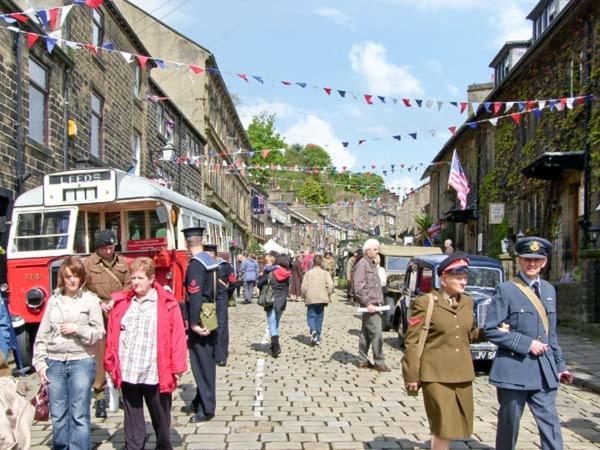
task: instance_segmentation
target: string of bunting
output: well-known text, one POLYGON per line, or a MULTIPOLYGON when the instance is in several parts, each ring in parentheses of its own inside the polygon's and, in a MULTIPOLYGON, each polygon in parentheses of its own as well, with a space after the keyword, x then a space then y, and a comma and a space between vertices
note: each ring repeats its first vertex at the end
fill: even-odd
MULTIPOLYGON (((27 37, 27 45, 29 49, 40 39, 45 39, 47 50, 50 54, 58 43, 63 43, 71 49, 86 49, 95 54, 101 51, 119 53, 129 64, 135 59, 142 69, 146 69, 149 63, 153 62, 157 68, 162 69, 174 68, 178 70, 182 68, 186 68, 196 75, 215 74, 233 76, 247 83, 257 83, 264 86, 265 81, 270 81, 275 85, 290 87, 298 87, 304 89, 308 87, 319 90, 331 97, 334 92, 342 99, 352 98, 370 105, 377 103, 386 104, 400 105, 406 108, 423 108, 441 111, 444 104, 448 104, 456 109, 461 114, 467 112, 470 106, 475 112, 483 108, 488 113, 497 115, 503 112, 508 113, 515 105, 520 112, 534 102, 563 102, 562 98, 539 100, 519 100, 496 102, 444 101, 435 99, 397 98, 356 92, 328 87, 312 85, 304 82, 279 80, 275 80, 262 76, 233 71, 224 71, 211 67, 205 67, 193 64, 179 62, 161 58, 127 52, 116 49, 113 44, 108 42, 100 46, 89 43, 84 43, 67 40, 59 37, 25 31, 13 26, 1 27, 17 33, 24 33, 27 37)), ((58 10, 65 7, 60 7, 43 10, 27 10, 38 16, 42 25, 47 24, 52 28, 58 10)), ((23 13, 0 14, 0 18, 10 25, 25 23, 29 20, 29 16, 23 13)), ((78 4, 85 4, 93 8, 97 8, 102 4, 102 0, 74 0, 78 4)), ((156 101, 165 100, 165 97, 157 97, 156 101)))

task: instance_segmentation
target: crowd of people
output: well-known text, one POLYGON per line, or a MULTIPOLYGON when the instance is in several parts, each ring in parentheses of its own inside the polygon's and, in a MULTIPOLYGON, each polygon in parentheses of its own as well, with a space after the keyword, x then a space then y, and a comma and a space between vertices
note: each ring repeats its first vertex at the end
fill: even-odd
MULTIPOLYGON (((129 263, 115 252, 115 233, 105 229, 95 238, 96 252, 82 261, 74 256, 65 258, 58 272, 58 286, 49 300, 35 341, 33 363, 41 383, 48 387, 54 449, 91 449, 91 406, 93 393, 96 417, 107 417, 107 410, 117 413, 120 401, 124 412, 125 445, 129 449, 145 449, 147 438, 144 417, 144 403, 150 416, 158 449, 172 449, 170 438, 172 395, 189 362, 196 386, 194 398, 180 410, 190 415, 190 423, 210 421, 216 413, 216 367, 227 365, 229 346, 228 306, 242 296, 241 304, 253 303, 254 296, 264 309, 272 357, 281 355, 280 325, 288 300, 305 300, 309 345, 320 346, 326 306, 331 303, 337 266, 332 254, 316 255, 308 251, 294 258, 281 254, 269 254, 260 262, 255 255, 238 256, 233 265, 218 256, 217 246, 205 243, 203 227, 182 229, 190 258, 184 282, 186 300, 183 305, 156 280, 153 259, 140 256, 129 263), (108 405, 103 392, 109 391, 108 405)), ((546 240, 535 237, 520 240, 516 249, 521 270, 515 279, 499 285, 488 309, 485 327, 478 328, 473 315, 473 299, 465 293, 469 269, 469 256, 452 251, 438 267, 439 287, 413 300, 402 362, 403 379, 409 396, 421 392, 431 431, 433 450, 449 450, 451 439, 468 438, 473 432, 474 403, 473 390, 474 371, 469 344, 484 338, 499 346, 489 379, 498 391, 499 410, 496 449, 514 449, 525 404, 529 406, 538 424, 543 449, 562 449, 562 438, 555 400, 559 383, 572 381, 556 337, 556 294, 553 287, 540 277, 552 245, 546 240)), ((383 352, 382 321, 386 280, 380 262, 378 240, 370 239, 349 259, 346 269, 349 302, 357 303, 362 314, 358 346, 358 368, 389 372, 383 352)))

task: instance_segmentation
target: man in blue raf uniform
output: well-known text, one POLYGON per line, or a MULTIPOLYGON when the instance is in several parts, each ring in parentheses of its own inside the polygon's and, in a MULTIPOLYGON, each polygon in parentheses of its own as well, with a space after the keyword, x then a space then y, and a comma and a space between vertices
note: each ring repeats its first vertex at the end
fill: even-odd
POLYGON ((497 387, 497 396, 500 404, 495 448, 503 450, 515 449, 521 419, 525 404, 527 403, 538 425, 543 450, 558 450, 563 448, 560 424, 556 408, 557 390, 560 382, 570 383, 573 377, 566 368, 562 352, 557 340, 556 327, 556 292, 552 285, 540 278, 540 273, 547 263, 548 254, 551 250, 551 243, 539 237, 528 237, 519 241, 516 246, 517 260, 521 270, 515 278, 498 286, 488 310, 485 331, 486 337, 499 347, 489 377, 491 383, 497 387))
POLYGON ((192 256, 189 262, 185 280, 185 287, 187 294, 188 346, 190 353, 190 362, 197 389, 196 395, 189 406, 187 405, 181 408, 182 412, 195 414, 189 420, 193 423, 211 420, 215 416, 216 402, 216 367, 215 356, 216 334, 203 327, 199 320, 203 302, 214 302, 215 298, 214 287, 214 277, 218 268, 217 262, 207 253, 203 251, 202 238, 204 229, 199 227, 182 229, 186 241, 186 245, 192 256))
POLYGON ((217 245, 213 244, 204 244, 204 251, 216 260, 218 265, 218 278, 216 300, 216 306, 218 323, 218 327, 216 331, 216 349, 215 354, 216 364, 220 366, 226 366, 228 356, 229 342, 228 307, 229 293, 229 277, 234 271, 233 267, 225 260, 217 256, 217 245))

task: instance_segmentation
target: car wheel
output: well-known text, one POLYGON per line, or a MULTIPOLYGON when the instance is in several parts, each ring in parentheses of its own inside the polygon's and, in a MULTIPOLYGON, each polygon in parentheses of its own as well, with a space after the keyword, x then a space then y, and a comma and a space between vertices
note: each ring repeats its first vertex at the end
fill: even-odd
POLYGON ((407 316, 407 309, 405 304, 402 300, 399 306, 400 308, 397 330, 398 338, 398 343, 400 348, 405 348, 405 335, 408 327, 407 316))
POLYGON ((395 299, 392 297, 385 297, 384 302, 384 306, 389 304, 389 311, 385 311, 382 316, 382 322, 383 320, 382 327, 383 331, 388 331, 392 329, 392 325, 395 306, 395 299))

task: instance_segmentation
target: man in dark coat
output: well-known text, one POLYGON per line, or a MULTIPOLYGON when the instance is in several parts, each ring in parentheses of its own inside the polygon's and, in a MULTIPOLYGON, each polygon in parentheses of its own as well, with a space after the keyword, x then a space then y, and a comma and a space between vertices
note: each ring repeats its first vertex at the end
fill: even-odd
POLYGON ((560 382, 570 383, 573 377, 566 367, 563 355, 557 339, 556 326, 556 292, 551 284, 540 278, 540 274, 547 262, 547 257, 551 249, 551 242, 538 237, 527 237, 516 244, 517 260, 521 270, 513 280, 499 285, 488 309, 485 330, 486 337, 499 347, 489 377, 491 383, 497 387, 497 396, 500 404, 495 448, 510 450, 516 447, 520 421, 526 403, 528 405, 538 425, 543 450, 562 449, 563 445, 559 419, 556 408, 557 391, 560 382))
POLYGON ((183 229, 186 245, 192 256, 189 262, 185 280, 185 287, 187 295, 188 345, 190 353, 190 361, 194 378, 196 383, 196 395, 190 404, 181 408, 182 412, 195 414, 189 419, 191 423, 208 421, 214 417, 216 406, 216 362, 215 358, 216 338, 216 333, 209 330, 202 325, 200 315, 203 303, 215 301, 214 285, 218 268, 217 262, 207 253, 203 251, 202 236, 204 229, 199 227, 183 229))

